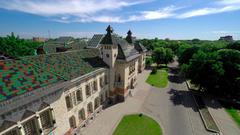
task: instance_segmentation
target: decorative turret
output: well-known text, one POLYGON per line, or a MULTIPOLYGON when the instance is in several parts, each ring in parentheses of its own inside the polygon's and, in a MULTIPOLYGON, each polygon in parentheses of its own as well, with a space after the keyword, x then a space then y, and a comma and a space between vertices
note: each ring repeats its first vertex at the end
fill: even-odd
POLYGON ((109 25, 106 30, 107 32, 107 34, 106 34, 101 42, 101 44, 113 44, 112 39, 113 28, 109 25))
POLYGON ((112 34, 113 30, 111 26, 109 25, 106 30, 107 32, 107 34, 105 35, 100 43, 101 45, 102 43, 102 50, 101 48, 102 53, 102 57, 104 62, 109 65, 110 68, 113 68, 114 67, 118 52, 118 48, 117 44, 113 44, 116 42, 113 42, 114 38, 112 34))
POLYGON ((133 43, 132 38, 132 33, 130 29, 127 33, 127 35, 126 39, 128 43, 132 44, 133 43))

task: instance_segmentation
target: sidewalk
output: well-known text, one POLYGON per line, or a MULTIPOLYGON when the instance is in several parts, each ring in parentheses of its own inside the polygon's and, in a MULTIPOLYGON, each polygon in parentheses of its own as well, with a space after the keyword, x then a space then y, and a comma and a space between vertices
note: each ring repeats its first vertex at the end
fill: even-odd
POLYGON ((96 117, 92 123, 91 123, 81 131, 81 134, 84 135, 111 135, 114 131, 115 128, 118 124, 123 116, 126 114, 138 113, 144 101, 144 100, 148 94, 150 86, 146 85, 145 81, 148 76, 150 72, 151 71, 143 71, 142 73, 138 75, 136 88, 133 91, 133 97, 128 97, 126 101, 122 103, 120 103, 105 109, 96 117))
POLYGON ((205 102, 208 107, 208 109, 221 131, 223 135, 240 135, 240 130, 236 123, 235 124, 235 120, 234 122, 231 117, 225 110, 217 101, 208 99, 205 98, 205 102), (210 106, 219 106, 216 108, 214 108, 210 106))

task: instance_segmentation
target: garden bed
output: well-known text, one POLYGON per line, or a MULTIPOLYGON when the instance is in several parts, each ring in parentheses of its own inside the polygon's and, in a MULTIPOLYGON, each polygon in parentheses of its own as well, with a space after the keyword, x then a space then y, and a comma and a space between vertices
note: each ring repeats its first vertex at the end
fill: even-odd
POLYGON ((201 96, 195 95, 194 94, 194 98, 198 107, 200 115, 207 130, 214 132, 215 132, 219 133, 220 131, 218 127, 210 113, 205 105, 204 101, 203 101, 201 96))

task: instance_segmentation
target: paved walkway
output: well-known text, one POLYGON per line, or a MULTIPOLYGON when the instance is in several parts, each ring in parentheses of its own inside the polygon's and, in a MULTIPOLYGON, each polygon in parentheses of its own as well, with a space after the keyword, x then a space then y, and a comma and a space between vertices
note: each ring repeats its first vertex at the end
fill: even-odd
POLYGON ((240 135, 240 130, 236 123, 233 121, 231 117, 219 103, 214 100, 211 100, 206 98, 205 101, 206 105, 207 104, 209 112, 210 112, 215 121, 223 135, 240 135))
MULTIPOLYGON (((167 88, 161 89, 150 86, 145 81, 151 71, 145 71, 137 77, 137 85, 133 93, 134 96, 129 98, 124 102, 110 107, 101 112, 95 119, 93 122, 83 129, 82 134, 85 135, 111 135, 124 114, 129 114, 142 112, 154 118, 160 124, 165 135, 214 135, 214 133, 206 131, 195 104, 193 99, 184 81, 176 75, 176 70, 177 64, 176 62, 169 65, 170 69, 169 78, 169 84, 167 88)), ((224 135, 240 135, 239 130, 225 111, 221 109, 209 108, 210 113, 214 114, 213 116, 224 135)))
POLYGON ((125 102, 117 104, 108 108, 107 108, 98 115, 93 122, 83 129, 82 134, 85 135, 111 135, 113 132, 115 128, 123 116, 126 114, 138 113, 145 99, 149 92, 150 87, 149 85, 145 85, 145 80, 149 74, 151 72, 149 71, 145 71, 139 75, 137 79, 137 83, 138 83, 136 87, 133 91, 133 97, 129 97, 125 102))

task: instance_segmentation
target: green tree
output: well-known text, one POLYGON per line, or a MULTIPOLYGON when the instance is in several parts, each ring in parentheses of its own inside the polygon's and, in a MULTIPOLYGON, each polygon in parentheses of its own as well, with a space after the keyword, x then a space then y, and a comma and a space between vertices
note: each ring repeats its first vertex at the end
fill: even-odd
POLYGON ((165 50, 165 64, 166 64, 173 61, 174 57, 174 54, 172 50, 173 49, 167 48, 165 50))
POLYGON ((162 47, 158 47, 160 48, 156 48, 153 53, 152 57, 154 62, 157 63, 158 67, 159 65, 160 64, 167 64, 173 60, 174 56, 173 51, 171 49, 167 48, 166 49, 162 47))
POLYGON ((31 41, 31 40, 20 39, 19 37, 14 35, 14 33, 11 33, 11 35, 9 35, 6 37, 1 37, 0 40, 0 51, 14 57, 19 57, 23 56, 34 55, 35 50, 40 44, 41 43, 31 41))
POLYGON ((199 49, 199 47, 195 46, 185 45, 183 45, 179 47, 178 52, 178 60, 180 64, 189 64, 189 62, 192 57, 199 49))
POLYGON ((223 76, 224 74, 223 64, 220 60, 219 62, 220 55, 216 52, 209 52, 197 51, 199 52, 195 53, 190 61, 189 65, 187 68, 186 76, 190 79, 192 83, 197 85, 204 89, 206 91, 211 92, 215 92, 215 90, 219 87, 218 82, 219 82, 219 78, 223 76))
POLYGON ((165 50, 163 47, 159 47, 161 48, 156 48, 153 52, 152 57, 154 62, 157 63, 158 67, 159 65, 160 64, 164 64, 165 62, 166 51, 165 50))
POLYGON ((237 42, 230 43, 227 47, 227 48, 232 49, 239 50, 240 52, 240 41, 235 41, 237 42))
POLYGON ((223 64, 224 72, 225 70, 224 76, 221 77, 219 83, 221 89, 224 94, 229 94, 233 96, 237 96, 237 94, 240 94, 240 88, 238 84, 240 76, 240 51, 231 49, 221 49, 223 50, 219 50, 218 52, 220 56, 220 60, 223 64))

